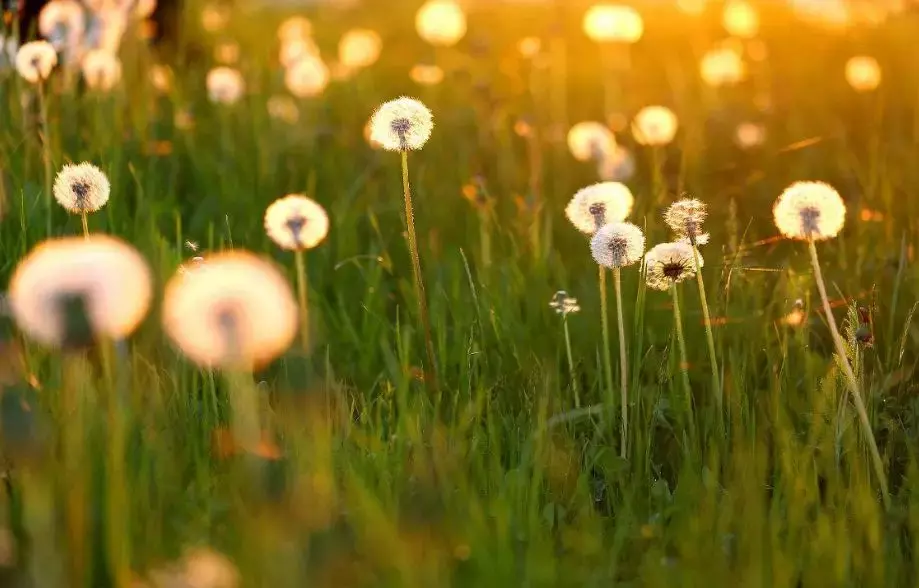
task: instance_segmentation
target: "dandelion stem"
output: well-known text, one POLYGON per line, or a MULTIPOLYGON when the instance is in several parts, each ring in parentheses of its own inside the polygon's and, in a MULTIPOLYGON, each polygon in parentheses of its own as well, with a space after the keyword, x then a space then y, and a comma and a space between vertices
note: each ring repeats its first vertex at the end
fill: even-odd
POLYGON ((43 80, 37 84, 38 90, 40 115, 42 152, 43 156, 44 178, 44 194, 46 213, 46 235, 50 238, 52 231, 52 162, 50 133, 48 119, 48 106, 46 93, 43 80))
POLYGON ((626 458, 628 433, 628 395, 627 391, 628 381, 627 356, 622 305, 621 286, 621 268, 617 266, 613 268, 615 297, 616 296, 619 343, 621 389, 621 415, 622 421, 620 457, 626 458))
POLYGON ((438 391, 437 369, 427 304, 416 237, 408 167, 408 150, 401 150, 402 175, 405 210, 405 215, 414 282, 418 304, 418 308, 423 330, 428 364, 425 370, 425 381, 430 391, 434 392, 438 391))
POLYGON ((652 191, 653 199, 656 204, 660 204, 663 200, 664 192, 663 163, 663 155, 659 146, 651 146, 651 163, 652 185, 652 191))
POLYGON ((577 380, 577 376, 575 372, 570 339, 567 314, 565 314, 562 319, 567 358, 572 387, 575 401, 575 407, 580 409, 580 401, 579 388, 577 380))
POLYGON ((716 350, 714 341, 712 324, 700 262, 699 253, 695 243, 692 243, 694 266, 699 292, 705 327, 712 377, 712 381, 715 391, 716 404, 719 412, 719 421, 721 423, 723 407, 723 391, 721 385, 719 369, 716 356, 716 350))
POLYGON ((680 357, 680 363, 679 367, 684 390, 691 438, 695 439, 695 427, 692 404, 693 404, 692 393, 688 371, 688 359, 682 323, 682 316, 680 308, 677 287, 674 283, 671 288, 675 326, 680 357))
POLYGON ((611 412, 614 404, 613 380, 612 375, 611 360, 609 326, 606 277, 605 268, 599 264, 599 285, 601 300, 602 337, 603 345, 603 359, 606 382, 608 407, 611 412))
POLYGON ((875 471, 881 490, 885 507, 888 511, 891 505, 886 476, 866 408, 856 379, 847 357, 845 346, 838 330, 828 299, 815 244, 813 240, 809 238, 808 245, 816 282, 837 354, 849 387, 853 401, 857 411, 869 449, 875 471))
POLYGON ((309 352, 309 322, 307 294, 307 277, 304 251, 301 248, 295 251, 295 261, 297 277, 297 283, 298 299, 300 319, 301 343, 305 352, 309 352))
POLYGON ((84 238, 88 240, 89 238, 89 234, 87 216, 86 212, 82 212, 81 215, 82 226, 84 238))

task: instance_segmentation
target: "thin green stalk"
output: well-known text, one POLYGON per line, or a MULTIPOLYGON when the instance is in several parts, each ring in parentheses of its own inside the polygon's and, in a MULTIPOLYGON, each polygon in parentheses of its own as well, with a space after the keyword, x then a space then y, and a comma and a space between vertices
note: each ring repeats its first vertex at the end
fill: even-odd
POLYGON ((680 363, 679 367, 686 400, 686 404, 691 438, 695 440, 695 425, 692 406, 693 402, 692 397, 692 393, 688 371, 688 359, 682 323, 682 316, 680 308, 677 287, 674 283, 671 288, 675 325, 680 356, 680 363))
POLYGON ((125 384, 118 381, 119 373, 123 366, 113 366, 111 346, 106 342, 101 348, 104 373, 103 375, 106 400, 107 424, 106 429, 108 434, 106 457, 106 540, 109 571, 113 585, 119 588, 126 588, 131 585, 130 550, 130 534, 125 516, 128 503, 127 494, 128 490, 125 472, 125 442, 128 415, 123 396, 125 384))
POLYGON ((295 253, 295 261, 297 277, 297 287, 300 318, 301 343, 305 352, 309 352, 309 322, 307 292, 307 278, 305 257, 303 249, 298 249, 295 253))
POLYGON ((575 372, 570 339, 567 314, 564 314, 562 319, 567 358, 572 387, 575 401, 575 408, 580 408, 580 403, 579 386, 577 381, 577 377, 575 372))
POLYGON ((712 376, 712 380, 715 391, 716 403, 719 415, 719 423, 721 422, 723 410, 723 392, 720 379, 720 373, 718 365, 714 340, 712 325, 704 281, 702 274, 699 254, 696 245, 692 244, 694 262, 694 266, 699 292, 704 322, 712 376))
POLYGON ((439 388, 437 378, 437 366, 436 362, 429 316, 416 237, 408 168, 408 150, 402 150, 401 155, 403 188, 407 231, 416 294, 418 301, 418 308, 423 330, 428 365, 425 370, 425 381, 430 391, 436 393, 439 388))
POLYGON ((89 239, 89 234, 87 216, 86 212, 81 213, 81 219, 84 239, 89 239))
POLYGON ((621 390, 621 416, 622 420, 620 456, 626 458, 628 433, 628 374, 626 342, 624 328, 623 310, 621 290, 621 267, 613 267, 615 297, 616 296, 619 344, 621 390))
POLYGON ((52 233, 52 161, 51 142, 48 119, 48 110, 47 99, 44 85, 44 81, 39 81, 38 85, 39 104, 41 124, 41 138, 43 159, 44 177, 44 194, 46 218, 46 236, 50 237, 52 233))
POLYGON ((845 346, 838 330, 829 302, 814 241, 809 238, 808 245, 816 282, 837 354, 849 387, 853 402, 856 408, 871 455, 873 465, 881 490, 885 508, 889 511, 891 504, 886 476, 866 408, 860 392, 857 380, 848 361, 845 346))
POLYGON ((609 328, 606 276, 606 269, 601 265, 599 266, 599 285, 601 300, 601 309, 603 352, 603 362, 606 381, 608 410, 612 411, 614 403, 613 378, 612 376, 609 328))

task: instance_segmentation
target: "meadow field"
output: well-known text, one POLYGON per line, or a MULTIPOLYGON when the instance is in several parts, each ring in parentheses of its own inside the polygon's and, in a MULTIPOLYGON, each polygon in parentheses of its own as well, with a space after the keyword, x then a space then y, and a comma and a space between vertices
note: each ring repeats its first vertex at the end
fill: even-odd
POLYGON ((919 178, 919 12, 906 1, 764 0, 622 2, 634 9, 569 0, 330 1, 305 5, 185 2, 177 30, 153 31, 145 20, 156 2, 54 0, 22 40, 10 11, 0 41, 0 272, 6 293, 0 306, 0 587, 106 587, 130 588, 554 586, 854 587, 919 585, 919 407, 916 243, 919 178))

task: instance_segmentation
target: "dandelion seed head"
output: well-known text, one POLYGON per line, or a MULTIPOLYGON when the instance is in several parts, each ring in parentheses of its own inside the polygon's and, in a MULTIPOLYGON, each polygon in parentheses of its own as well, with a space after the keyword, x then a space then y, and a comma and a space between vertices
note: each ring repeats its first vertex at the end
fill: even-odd
POLYGON ((17 71, 22 78, 31 83, 37 83, 47 79, 58 62, 57 54, 53 46, 45 41, 34 41, 23 44, 17 51, 15 62, 17 71))
POLYGON ((833 187, 824 182, 795 182, 780 195, 773 208, 775 224, 781 233, 788 238, 803 240, 824 240, 834 238, 843 227, 845 220, 846 208, 841 197, 833 187))
POLYGON ((269 98, 266 104, 267 110, 271 118, 285 123, 291 125, 298 123, 300 113, 297 104, 290 96, 282 94, 277 94, 269 98))
POLYGON ((238 70, 225 66, 222 66, 211 69, 208 73, 206 79, 206 83, 209 99, 213 102, 221 104, 235 104, 242 96, 245 89, 245 84, 242 75, 238 70))
POLYGON ((424 64, 416 64, 410 69, 409 76, 413 82, 423 86, 434 86, 440 84, 444 78, 444 71, 438 65, 424 64))
POLYGON ((329 227, 328 217, 323 207, 308 197, 297 194, 292 194, 277 200, 269 206, 265 213, 264 222, 265 229, 270 238, 283 249, 296 250, 310 249, 316 246, 326 237, 329 227))
POLYGON ((117 56, 105 50, 98 49, 87 52, 83 57, 81 66, 84 79, 90 89, 106 92, 111 91, 121 79, 122 71, 121 63, 117 56))
POLYGON ((694 15, 698 15, 703 13, 706 7, 708 0, 676 0, 677 7, 686 14, 694 15))
POLYGON ((340 63, 349 68, 358 69, 371 66, 378 60, 382 50, 382 39, 377 32, 367 29, 354 29, 345 33, 340 40, 338 47, 338 56, 340 63))
POLYGON ((602 123, 594 121, 582 121, 572 126, 567 135, 567 145, 574 158, 579 161, 599 161, 609 154, 613 152, 617 145, 613 133, 602 123))
POLYGON ((149 73, 149 77, 152 87, 160 94, 166 94, 172 89, 173 73, 169 66, 161 64, 155 64, 151 66, 149 73))
POLYGON ((214 58, 215 62, 224 65, 232 65, 238 62, 240 54, 240 47, 238 43, 230 41, 226 41, 218 44, 214 47, 214 58))
POLYGON ((625 222, 614 222, 603 226, 595 232, 591 240, 591 252, 594 259, 599 265, 608 268, 623 267, 635 264, 640 261, 644 252, 645 238, 641 229, 633 224, 625 222))
POLYGON ((394 100, 389 101, 380 106, 371 119, 371 139, 379 144, 385 149, 391 151, 404 151, 421 149, 431 136, 433 125, 433 116, 430 110, 421 102, 415 99, 406 97, 401 97, 394 100))
POLYGON ((38 26, 39 33, 45 38, 63 41, 67 39, 79 39, 85 29, 85 15, 83 6, 75 0, 52 0, 46 4, 39 13, 38 26))
MULTIPOLYGON (((676 242, 658 244, 645 254, 644 263, 646 274, 646 282, 649 287, 659 290, 666 290, 678 283, 695 276, 694 254, 692 246, 686 243, 676 242)), ((704 264, 702 256, 697 253, 700 269, 704 264)))
POLYGON ((465 13, 460 5, 452 0, 429 0, 416 12, 415 24, 418 35, 425 41, 432 45, 439 46, 452 46, 459 42, 466 34, 467 26, 465 13))
POLYGON ((634 198, 628 187, 618 182, 602 182, 581 189, 576 193, 567 206, 565 212, 567 217, 578 230, 584 233, 592 234, 605 224, 623 222, 631 212, 634 202, 634 198))
POLYGON ((673 141, 678 127, 678 120, 675 114, 669 108, 662 106, 648 106, 638 112, 632 122, 632 133, 638 143, 650 146, 661 146, 666 145, 673 141))
POLYGON ((290 93, 299 98, 311 98, 321 95, 328 85, 330 78, 330 72, 328 67, 318 56, 306 55, 288 67, 285 73, 285 84, 290 93))
POLYGON ((240 584, 240 574, 232 561, 222 554, 205 547, 199 547, 187 552, 184 557, 181 578, 176 581, 175 585, 187 586, 191 588, 238 588, 240 584))
POLYGON ((268 363, 287 349, 295 337, 297 326, 297 307, 285 277, 269 262, 245 251, 228 251, 206 257, 195 270, 177 273, 167 284, 162 309, 164 329, 176 346, 195 363, 208 368, 254 368, 268 363))
POLYGON ((558 290, 553 296, 549 303, 549 306, 554 309, 556 313, 564 317, 570 314, 579 312, 581 309, 576 298, 568 296, 567 292, 563 290, 558 290))
POLYGON ((604 181, 615 181, 622 182, 631 178, 635 172, 635 160, 630 151, 624 147, 618 146, 600 160, 597 166, 597 172, 600 179, 604 181))
POLYGON ((533 59, 541 52, 542 46, 542 42, 539 37, 529 36, 521 39, 517 45, 518 50, 521 56, 527 59, 533 59))
POLYGON ((65 302, 76 300, 81 302, 93 334, 120 340, 131 334, 147 313, 152 299, 152 278, 148 265, 136 250, 124 242, 107 236, 94 235, 87 238, 64 238, 45 241, 32 250, 18 265, 10 282, 9 299, 11 310, 20 328, 36 341, 51 347, 61 347, 67 343, 67 320, 65 302))
POLYGON ((850 86, 858 92, 866 92, 874 90, 879 86, 882 77, 880 66, 875 58, 868 56, 856 56, 848 60, 845 67, 845 77, 850 86))
POLYGON ((94 165, 85 162, 78 164, 66 164, 57 174, 53 188, 53 194, 58 203, 70 212, 76 214, 84 214, 97 211, 107 203, 110 195, 110 183, 104 172, 94 165))
POLYGON ((735 143, 740 147, 744 149, 752 149, 760 146, 766 141, 766 127, 762 124, 751 122, 743 122, 736 127, 735 136, 735 143))
POLYGON ((744 39, 751 39, 757 35, 759 30, 759 15, 754 6, 745 0, 730 0, 724 7, 722 15, 722 23, 726 31, 733 36, 744 39))
POLYGON ((596 42, 636 43, 641 37, 644 29, 642 17, 635 9, 625 5, 597 4, 589 8, 584 17, 582 27, 587 37, 596 42))
POLYGON ((715 87, 734 85, 743 80, 746 68, 741 55, 731 47, 723 46, 707 52, 703 57, 700 64, 700 73, 704 82, 710 86, 715 87))
POLYGON ((684 198, 670 205, 664 215, 665 222, 676 234, 678 238, 685 238, 689 241, 697 240, 702 233, 701 227, 708 215, 706 204, 697 199, 684 198))
POLYGON ((213 2, 204 6, 201 13, 201 24, 203 29, 209 33, 215 33, 225 28, 229 22, 230 16, 230 12, 229 7, 217 2, 213 2))
POLYGON ((311 38, 304 38, 302 39, 295 39, 282 43, 279 53, 279 60, 282 66, 286 68, 290 68, 300 60, 309 57, 320 59, 320 53, 319 48, 311 38))
POLYGON ((300 16, 291 16, 282 22, 278 29, 278 38, 282 43, 309 38, 312 34, 312 23, 307 18, 300 16))

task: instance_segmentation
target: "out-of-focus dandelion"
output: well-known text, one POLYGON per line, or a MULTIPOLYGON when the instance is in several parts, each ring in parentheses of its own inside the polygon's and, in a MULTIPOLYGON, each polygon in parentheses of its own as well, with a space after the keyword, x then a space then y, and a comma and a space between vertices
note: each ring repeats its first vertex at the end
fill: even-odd
POLYGON ((620 359, 620 373, 621 437, 620 456, 625 458, 628 444, 628 380, 627 357, 621 289, 621 268, 632 265, 640 261, 644 252, 645 238, 640 228, 628 222, 615 222, 601 226, 593 235, 590 246, 592 255, 599 267, 602 329, 604 346, 604 359, 608 389, 608 399, 611 408, 614 400, 612 372, 610 361, 610 349, 605 267, 613 271, 617 313, 620 359))
POLYGON ((63 49, 74 46, 78 43, 86 28, 84 8, 75 0, 50 0, 39 13, 38 26, 39 33, 48 40, 58 49, 63 49))
POLYGON ((797 299, 794 303, 791 311, 782 318, 781 322, 787 326, 794 327, 798 327, 805 323, 807 315, 805 311, 805 306, 803 300, 797 299))
POLYGON ((758 34, 759 28, 759 15, 754 6, 745 0, 730 0, 725 4, 722 16, 722 23, 726 31, 733 36, 745 39, 752 39, 758 34))
POLYGON ((222 65, 233 65, 238 62, 240 54, 240 47, 238 43, 230 41, 226 41, 218 44, 214 47, 214 58, 216 62, 222 65))
POLYGON ((416 12, 415 23, 416 31, 420 37, 431 45, 440 46, 452 46, 459 42, 466 34, 467 26, 465 13, 460 5, 452 0, 429 0, 416 12))
POLYGON ((354 29, 345 33, 340 40, 338 46, 338 58, 342 64, 350 68, 359 69, 371 66, 378 60, 382 49, 382 39, 377 32, 367 29, 354 29))
POLYGON ((299 109, 295 101, 289 96, 283 94, 279 94, 270 97, 266 103, 266 107, 270 117, 276 120, 281 121, 289 125, 293 125, 297 123, 299 119, 299 109))
POLYGON ((129 23, 125 11, 119 10, 106 9, 96 13, 94 29, 94 36, 96 40, 96 48, 108 51, 114 53, 118 52, 120 45, 129 23))
POLYGON ((562 318, 563 332, 566 350, 566 354, 573 393, 575 397, 575 407, 579 409, 580 403, 579 386, 573 360, 568 323, 568 315, 576 313, 581 310, 576 298, 569 296, 567 292, 563 290, 559 290, 553 296, 548 305, 562 318))
POLYGON ((320 52, 318 47, 310 37, 303 39, 296 39, 285 42, 281 45, 279 52, 279 61, 283 67, 288 68, 293 66, 300 60, 308 57, 320 59, 320 52))
POLYGON ((105 50, 91 50, 84 55, 81 66, 83 76, 90 89, 106 92, 111 91, 121 79, 122 69, 121 63, 117 56, 105 50))
POLYGON ((566 207, 565 212, 567 217, 578 230, 587 234, 592 234, 605 224, 622 222, 628 217, 634 204, 634 197, 628 187, 618 182, 602 182, 580 189, 574 196, 566 207))
POLYGON ((584 17, 582 25, 586 36, 597 43, 635 43, 641 38, 644 29, 642 17, 634 8, 625 5, 597 4, 589 8, 584 17))
POLYGON ((295 251, 302 343, 305 351, 309 349, 309 333, 307 289, 307 278, 304 251, 315 247, 326 237, 329 227, 328 217, 323 207, 308 197, 297 194, 292 194, 277 200, 267 208, 264 219, 264 226, 267 234, 280 248, 295 251))
POLYGON ((881 81, 881 69, 876 59, 869 56, 856 56, 848 60, 845 67, 845 77, 850 86, 858 92, 866 92, 874 90, 878 87, 881 81))
POLYGON ((321 95, 329 84, 330 72, 323 60, 317 56, 304 56, 287 69, 284 78, 286 87, 295 96, 299 98, 311 98, 321 95))
POLYGON ((677 7, 686 14, 695 15, 699 15, 704 12, 708 2, 708 0, 676 0, 677 7))
POLYGON ((426 381, 431 391, 438 391, 437 369, 419 253, 418 252, 408 168, 408 151, 421 149, 430 137, 433 129, 433 114, 421 101, 407 97, 401 97, 382 104, 375 112, 370 121, 371 139, 389 151, 399 151, 401 155, 402 177, 405 216, 418 308, 424 334, 427 359, 426 381))
POLYGON ((731 48, 725 46, 714 49, 706 53, 701 60, 700 71, 703 81, 710 86, 717 87, 736 84, 744 78, 745 68, 741 55, 731 48))
POLYGON ((114 339, 122 339, 130 335, 145 316, 152 300, 151 273, 142 256, 128 244, 110 237, 97 235, 86 239, 67 238, 45 241, 32 250, 18 265, 10 282, 9 303, 17 323, 22 330, 38 342, 51 347, 83 347, 98 336, 114 339))
POLYGON ((238 588, 241 582, 239 573, 233 562, 223 555, 209 548, 196 548, 187 552, 184 557, 181 578, 176 584, 193 588, 238 588))
POLYGON ((173 79, 173 73, 170 67, 162 64, 153 64, 149 71, 149 77, 151 84, 158 94, 167 94, 171 91, 173 79))
POLYGON ((648 106, 641 109, 635 116, 632 123, 632 133, 638 143, 650 146, 664 146, 673 141, 678 127, 678 118, 669 108, 662 106, 648 106))
POLYGON ((84 238, 89 236, 87 220, 87 214, 97 211, 107 203, 110 195, 110 183, 104 172, 92 164, 84 162, 76 165, 70 164, 65 165, 57 175, 53 188, 54 197, 60 205, 72 213, 81 215, 82 219, 84 238))
POLYGON ((540 53, 542 49, 542 42, 539 37, 529 36, 520 40, 517 45, 520 55, 526 59, 532 59, 540 53))
POLYGON ((37 84, 47 79, 58 62, 57 54, 53 46, 45 41, 34 41, 23 44, 19 49, 16 56, 16 69, 20 76, 30 83, 37 84))
POLYGON ((597 166, 597 171, 599 178, 603 181, 612 181, 623 182, 631 178, 635 172, 635 161, 630 151, 626 147, 618 146, 600 160, 597 166))
POLYGON ((796 182, 790 186, 780 195, 773 208, 775 224, 783 235, 791 239, 817 241, 835 238, 845 223, 846 207, 838 193, 831 185, 821 182, 796 182))
POLYGON ((614 135, 604 124, 594 121, 582 121, 572 126, 567 135, 567 145, 574 158, 579 161, 599 161, 616 148, 616 141, 614 135))
POLYGON ((312 35, 312 23, 306 18, 302 16, 296 15, 288 18, 281 23, 278 29, 278 39, 282 44, 297 40, 308 38, 312 35))
POLYGON ((711 365, 712 381, 715 390, 720 420, 722 413, 722 391, 720 381, 720 377, 713 335, 712 324, 702 272, 702 259, 697 246, 708 242, 708 234, 702 231, 702 226, 708 214, 706 204, 698 199, 684 198, 672 204, 667 210, 664 215, 665 222, 676 235, 677 241, 688 243, 692 251, 693 270, 695 274, 699 292, 711 365))
POLYGON ((409 73, 410 79, 417 84, 424 86, 432 86, 440 84, 444 78, 444 71, 439 66, 430 64, 416 64, 411 69, 409 73))
POLYGON ((226 27, 229 21, 230 15, 229 7, 219 2, 213 2, 204 6, 201 13, 201 24, 203 29, 209 33, 214 33, 218 32, 226 27))
POLYGON ((765 126, 759 123, 749 122, 743 122, 738 125, 735 131, 734 139, 736 144, 743 149, 752 149, 760 146, 765 142, 766 136, 766 130, 765 126))
POLYGON ((187 106, 183 108, 179 108, 175 113, 173 121, 176 128, 182 130, 189 130, 195 127, 195 116, 187 106))
POLYGON ((773 208, 775 223, 782 234, 789 238, 807 241, 814 275, 837 355, 837 364, 842 368, 870 450, 873 464, 881 489, 885 506, 889 511, 890 501, 886 477, 869 418, 862 397, 859 384, 850 365, 844 342, 838 330, 831 306, 827 295, 815 242, 834 238, 844 226, 846 208, 838 192, 831 185, 821 182, 795 182, 780 195, 773 208))
POLYGON ((211 69, 208 73, 206 79, 207 92, 210 100, 215 103, 232 105, 237 102, 243 95, 245 88, 245 84, 242 75, 238 70, 223 66, 211 69))

